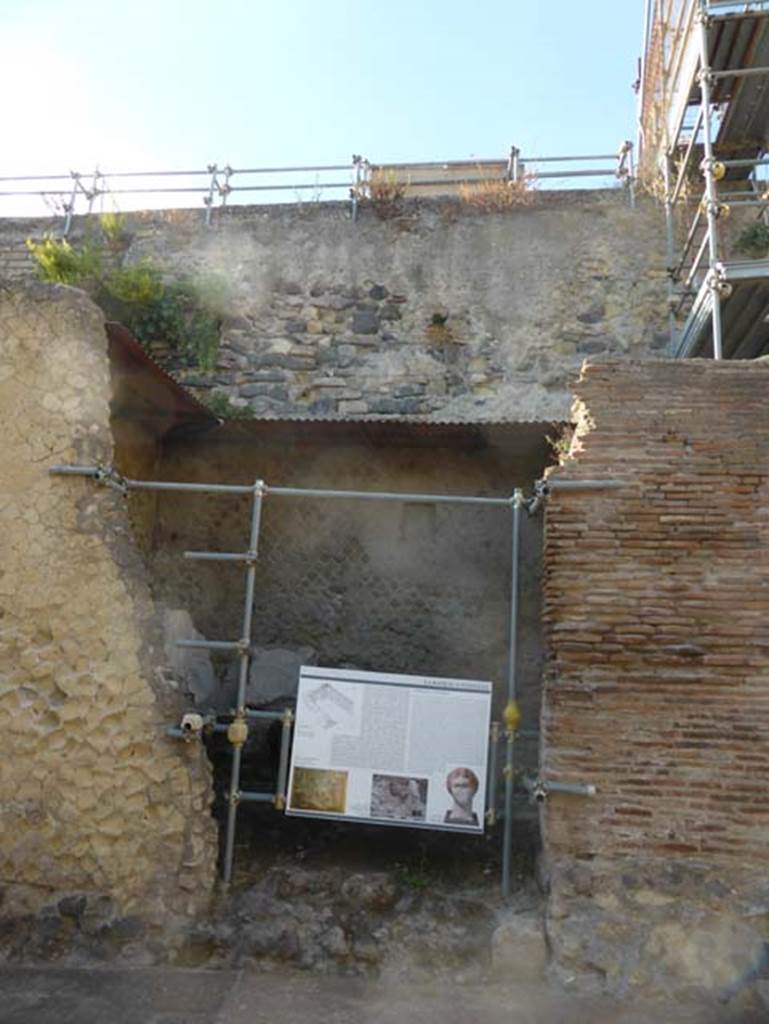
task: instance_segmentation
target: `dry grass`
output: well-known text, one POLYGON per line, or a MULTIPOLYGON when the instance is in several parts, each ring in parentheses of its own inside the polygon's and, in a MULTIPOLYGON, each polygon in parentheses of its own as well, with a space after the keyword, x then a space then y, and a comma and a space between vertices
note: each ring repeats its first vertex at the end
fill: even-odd
POLYGON ((397 217, 402 213, 402 202, 405 196, 408 183, 399 179, 393 171, 375 170, 357 186, 355 192, 360 205, 369 206, 380 219, 385 220, 397 217))
POLYGON ((516 181, 503 179, 489 180, 460 185, 460 194, 462 201, 480 210, 488 212, 496 212, 521 207, 530 206, 534 201, 536 193, 535 188, 535 174, 525 174, 516 181))

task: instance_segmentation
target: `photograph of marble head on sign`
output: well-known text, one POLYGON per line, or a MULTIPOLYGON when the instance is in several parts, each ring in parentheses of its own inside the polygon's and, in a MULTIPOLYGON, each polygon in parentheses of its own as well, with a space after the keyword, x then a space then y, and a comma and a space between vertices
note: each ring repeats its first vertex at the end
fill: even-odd
POLYGON ((448 824, 478 824, 478 814, 473 808, 473 802, 479 788, 479 779, 471 769, 464 767, 458 767, 449 772, 446 779, 446 788, 451 798, 452 804, 446 812, 444 822, 448 824))

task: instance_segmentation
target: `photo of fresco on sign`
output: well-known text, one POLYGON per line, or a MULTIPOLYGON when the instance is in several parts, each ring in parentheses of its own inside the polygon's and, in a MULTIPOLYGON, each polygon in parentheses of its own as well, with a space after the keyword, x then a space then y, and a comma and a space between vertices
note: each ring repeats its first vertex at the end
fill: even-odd
POLYGON ((309 817, 324 817, 379 824, 479 833, 483 832, 488 744, 492 685, 484 681, 401 675, 302 666, 300 674, 286 814, 309 817))

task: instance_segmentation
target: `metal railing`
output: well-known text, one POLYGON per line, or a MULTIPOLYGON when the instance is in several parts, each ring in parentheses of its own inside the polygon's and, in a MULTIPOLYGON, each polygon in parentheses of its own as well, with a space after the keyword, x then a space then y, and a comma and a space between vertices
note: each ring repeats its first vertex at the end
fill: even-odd
POLYGON ((360 205, 371 193, 372 182, 377 173, 391 174, 412 195, 428 189, 450 192, 462 185, 501 181, 545 183, 576 179, 613 179, 627 188, 632 206, 634 202, 634 173, 632 143, 624 142, 617 152, 582 156, 525 156, 513 145, 506 159, 462 160, 406 163, 392 162, 373 163, 357 154, 346 164, 233 168, 229 165, 209 164, 203 169, 143 171, 71 171, 61 174, 0 176, 0 200, 16 200, 7 212, 0 207, 0 216, 19 216, 18 201, 38 201, 41 209, 63 219, 62 236, 68 236, 75 215, 103 212, 105 198, 118 210, 118 198, 143 196, 153 200, 164 199, 163 208, 189 206, 192 198, 197 196, 205 207, 205 223, 211 226, 214 211, 250 197, 261 198, 273 193, 293 194, 299 199, 308 194, 313 202, 329 191, 350 201, 353 219, 360 205))

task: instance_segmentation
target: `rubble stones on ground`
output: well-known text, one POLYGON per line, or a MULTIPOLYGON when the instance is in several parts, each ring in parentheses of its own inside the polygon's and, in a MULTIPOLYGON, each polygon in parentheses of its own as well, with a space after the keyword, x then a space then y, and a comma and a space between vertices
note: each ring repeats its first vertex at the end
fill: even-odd
POLYGON ((261 881, 222 900, 210 921, 191 934, 176 955, 178 963, 205 962, 212 966, 237 965, 247 962, 288 963, 315 970, 363 974, 376 973, 395 978, 425 978, 435 974, 455 977, 457 972, 480 978, 487 975, 492 962, 492 939, 501 922, 497 884, 466 892, 438 884, 428 890, 399 881, 395 873, 362 871, 346 876, 342 867, 307 869, 291 865, 270 867, 261 881))

